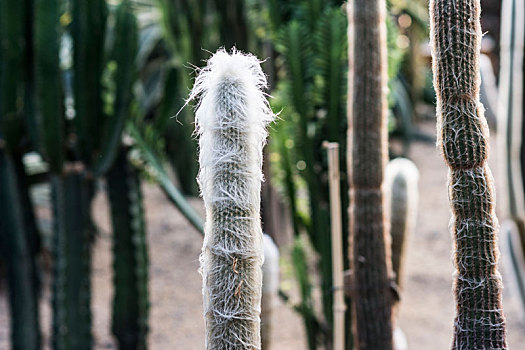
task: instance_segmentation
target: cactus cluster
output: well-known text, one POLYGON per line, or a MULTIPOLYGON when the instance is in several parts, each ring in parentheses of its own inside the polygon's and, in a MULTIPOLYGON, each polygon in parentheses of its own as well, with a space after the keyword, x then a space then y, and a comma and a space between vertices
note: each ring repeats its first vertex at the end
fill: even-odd
POLYGON ((205 237, 200 260, 203 279, 204 312, 206 327, 206 348, 210 350, 219 349, 261 349, 260 318, 262 279, 263 241, 260 218, 260 193, 262 177, 262 148, 266 140, 266 125, 274 119, 262 89, 266 88, 266 78, 260 67, 260 63, 254 56, 246 55, 234 50, 231 54, 220 50, 210 58, 206 67, 200 71, 189 99, 200 97, 196 114, 196 129, 199 136, 200 151, 199 156, 200 169, 198 179, 206 209, 205 237))
POLYGON ((351 271, 352 305, 352 312, 355 324, 354 343, 357 349, 392 349, 392 307, 394 295, 391 291, 391 271, 390 248, 383 204, 383 178, 387 160, 387 109, 386 88, 387 80, 386 39, 386 2, 382 0, 353 0, 348 5, 349 74, 348 79, 348 178, 350 190, 350 243, 349 254, 351 271))
MULTIPOLYGON (((45 1, 37 0, 35 4, 35 28, 34 32, 36 95, 36 118, 34 124, 38 126, 34 141, 35 146, 49 164, 53 194, 54 221, 53 342, 56 349, 87 349, 92 348, 90 298, 91 245, 96 232, 91 216, 91 201, 95 192, 95 180, 107 172, 115 158, 121 142, 121 136, 125 121, 131 113, 133 96, 133 84, 136 78, 135 59, 138 49, 138 30, 136 20, 129 1, 123 1, 115 10, 115 40, 111 42, 110 51, 106 56, 105 44, 108 10, 106 2, 102 0, 86 2, 72 0, 70 31, 73 45, 72 68, 64 73, 59 56, 60 43, 64 34, 61 26, 63 6, 62 0, 45 1), (109 113, 105 112, 102 81, 108 59, 117 65, 114 81, 115 92, 105 91, 115 94, 109 113), (64 96, 69 94, 73 99, 73 105, 64 104, 64 96), (67 77, 72 73, 71 86, 67 77), (73 118, 72 122, 68 122, 66 115, 73 118)), ((111 196, 112 201, 117 203, 121 197, 111 196)), ((126 285, 119 285, 116 289, 121 290, 126 285)))
POLYGON ((488 127, 479 98, 480 77, 479 70, 479 61, 481 37, 480 14, 480 0, 459 0, 455 1, 433 0, 430 4, 431 32, 431 42, 433 62, 434 84, 437 97, 438 145, 449 168, 449 196, 453 219, 451 224, 455 248, 454 260, 456 269, 454 288, 456 311, 452 349, 506 349, 505 317, 502 310, 501 297, 502 288, 501 277, 497 269, 499 252, 497 246, 498 221, 495 214, 493 180, 487 161, 488 151, 488 127))

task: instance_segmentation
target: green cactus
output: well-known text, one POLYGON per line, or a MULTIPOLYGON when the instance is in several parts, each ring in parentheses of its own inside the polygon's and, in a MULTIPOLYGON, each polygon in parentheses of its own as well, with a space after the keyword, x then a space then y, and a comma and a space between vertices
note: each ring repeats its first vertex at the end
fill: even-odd
POLYGON ((38 137, 38 143, 41 152, 48 163, 51 171, 58 173, 62 170, 64 155, 63 117, 64 113, 62 85, 61 81, 62 77, 59 59, 60 27, 60 11, 62 0, 36 0, 35 23, 35 36, 34 41, 35 55, 36 90, 38 95, 37 100, 37 124, 43 131, 38 137))
POLYGON ((117 67, 115 78, 115 83, 116 87, 113 114, 106 124, 103 133, 98 159, 94 167, 95 174, 100 175, 104 173, 108 170, 116 156, 117 151, 121 142, 121 137, 127 118, 132 114, 134 97, 133 87, 137 77, 135 58, 138 52, 138 25, 134 14, 133 14, 130 1, 123 1, 116 10, 115 39, 111 54, 114 61, 117 67))
POLYGON ((112 331, 118 341, 120 350, 147 349, 148 315, 149 302, 148 297, 148 261, 147 246, 140 180, 138 172, 129 162, 127 149, 122 149, 107 176, 107 186, 110 203, 113 233, 113 251, 114 281, 115 291, 113 303, 113 316, 112 331))
POLYGON ((382 183, 387 159, 387 102, 386 95, 387 73, 386 38, 386 0, 353 0, 348 5, 349 74, 348 81, 348 167, 350 194, 350 248, 349 253, 352 275, 352 312, 355 324, 354 343, 357 349, 392 349, 392 313, 393 295, 390 284, 391 271, 390 248, 385 242, 388 234, 383 205, 382 183))
POLYGON ((451 226, 455 244, 454 258, 456 270, 454 289, 456 304, 456 313, 452 349, 507 349, 505 318, 502 310, 501 297, 502 288, 501 277, 497 269, 498 259, 497 237, 498 227, 494 206, 494 193, 492 175, 487 163, 488 149, 488 127, 479 98, 480 77, 479 62, 481 35, 480 16, 481 8, 479 0, 432 0, 430 4, 431 32, 431 42, 433 62, 434 84, 437 96, 438 145, 449 168, 449 196, 453 219, 451 226))
POLYGON ((11 345, 13 349, 40 349, 39 313, 38 309, 40 281, 36 260, 40 249, 40 238, 36 225, 31 201, 29 195, 29 187, 22 159, 23 151, 28 145, 29 138, 25 134, 27 128, 31 131, 30 125, 23 125, 33 113, 32 78, 31 60, 32 50, 32 1, 19 2, 0 1, 0 210, 3 214, 0 224, 0 230, 2 237, 2 250, 7 266, 11 320, 11 345))
POLYGON ((71 3, 72 15, 71 30, 73 42, 73 91, 75 115, 71 124, 65 120, 62 80, 64 75, 59 64, 58 49, 61 36, 60 27, 62 0, 48 1, 38 0, 36 7, 35 59, 36 63, 38 122, 41 126, 40 150, 50 165, 55 213, 54 257, 55 261, 53 316, 53 342, 56 349, 88 349, 92 347, 90 304, 90 269, 91 259, 90 246, 96 232, 91 220, 91 203, 94 193, 94 179, 103 175, 111 166, 121 142, 121 134, 127 118, 133 111, 133 86, 136 79, 135 61, 138 36, 137 23, 128 0, 122 2, 115 10, 115 40, 111 43, 109 56, 104 53, 107 7, 105 0, 85 1, 76 0, 71 3), (114 79, 115 97, 110 114, 104 115, 102 107, 102 82, 103 68, 107 63, 106 58, 114 61, 117 68, 114 79))
POLYGON ((1 132, 0 136, 8 149, 15 150, 19 147, 23 133, 23 115, 25 106, 24 101, 25 80, 24 73, 24 59, 28 43, 26 41, 26 24, 25 22, 29 6, 25 1, 23 2, 2 1, 0 4, 0 49, 1 53, 0 68, 0 128, 1 132))
POLYGON ((263 238, 260 219, 260 195, 262 175, 262 150, 266 137, 266 125, 274 118, 262 90, 266 85, 266 78, 256 57, 234 51, 230 54, 224 51, 219 51, 209 59, 208 64, 198 75, 190 99, 201 96, 196 114, 196 124, 200 147, 199 161, 200 165, 199 180, 207 214, 204 243, 200 260, 203 279, 203 290, 206 331, 206 349, 261 349, 260 317, 262 282, 263 238))
POLYGON ((75 116, 74 120, 78 141, 77 154, 87 167, 91 166, 100 147, 100 137, 93 137, 100 132, 100 127, 104 125, 106 121, 103 114, 101 77, 104 67, 104 43, 106 27, 107 11, 105 0, 72 0, 72 17, 71 30, 73 41, 73 65, 74 77, 73 84, 74 96, 75 116))
POLYGON ((2 252, 7 261, 11 318, 11 345, 13 350, 40 350, 40 337, 38 303, 38 280, 35 260, 34 243, 34 238, 31 234, 32 226, 25 214, 33 208, 26 208, 27 203, 24 196, 28 194, 21 191, 25 175, 17 171, 17 164, 11 155, 7 154, 4 150, 0 150, 0 199, 0 210, 3 214, 0 223, 0 232, 2 243, 2 252))
POLYGON ((62 174, 53 175, 51 179, 53 204, 54 224, 54 269, 53 292, 53 348, 60 350, 66 349, 87 350, 92 348, 90 298, 91 242, 95 230, 90 217, 90 206, 92 195, 92 181, 86 179, 84 166, 80 163, 69 163, 62 174))

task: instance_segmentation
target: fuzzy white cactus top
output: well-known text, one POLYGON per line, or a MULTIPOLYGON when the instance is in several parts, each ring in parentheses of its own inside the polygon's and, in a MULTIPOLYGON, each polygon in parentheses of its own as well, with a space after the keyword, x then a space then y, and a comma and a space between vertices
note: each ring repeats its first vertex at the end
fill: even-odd
POLYGON ((200 169, 198 179, 206 209, 205 239, 200 260, 203 280, 204 313, 206 324, 206 349, 260 349, 260 305, 262 282, 263 244, 260 217, 260 195, 262 176, 262 152, 267 136, 266 127, 274 118, 263 90, 268 84, 257 57, 234 50, 230 53, 220 50, 209 59, 207 66, 199 72, 189 99, 199 98, 196 114, 196 132, 199 137, 200 151, 199 155, 200 169))

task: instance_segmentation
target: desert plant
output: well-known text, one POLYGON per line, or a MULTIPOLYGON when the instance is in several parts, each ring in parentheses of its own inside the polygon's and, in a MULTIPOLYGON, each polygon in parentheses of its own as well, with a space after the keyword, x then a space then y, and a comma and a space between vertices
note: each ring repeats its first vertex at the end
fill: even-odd
POLYGON ((407 159, 403 158, 395 158, 388 163, 385 173, 385 189, 386 203, 389 214, 392 260, 392 267, 394 275, 394 280, 397 291, 397 297, 394 304, 394 345, 396 350, 406 350, 408 346, 406 338, 398 323, 400 305, 400 301, 403 300, 403 295, 405 284, 405 264, 408 242, 415 228, 417 214, 418 196, 418 183, 419 173, 414 163, 407 159))
POLYGON ((206 232, 200 260, 203 279, 203 291, 207 349, 260 349, 260 309, 262 281, 263 241, 260 219, 260 194, 262 175, 262 149, 266 139, 266 125, 274 119, 262 89, 266 88, 266 79, 258 60, 253 56, 234 51, 230 54, 221 49, 209 59, 206 67, 199 72, 189 99, 200 96, 196 117, 196 129, 199 136, 200 151, 199 156, 200 169, 198 178, 206 209, 206 232))
POLYGON ((91 201, 95 193, 95 180, 104 174, 112 164, 121 141, 121 134, 127 117, 131 114, 135 76, 134 62, 137 52, 137 34, 136 21, 128 0, 124 1, 115 8, 115 39, 107 44, 110 51, 107 56, 104 49, 108 9, 105 1, 73 1, 67 17, 61 16, 65 4, 61 1, 39 1, 36 7, 35 52, 37 111, 35 124, 40 126, 37 140, 38 150, 50 165, 55 227, 54 235, 53 326, 53 342, 56 349, 88 349, 92 347, 90 300, 90 283, 91 247, 96 231, 91 219, 91 201), (65 31, 60 25, 63 18, 71 18, 69 28, 73 46, 72 67, 59 60, 59 47, 65 31), (103 88, 103 77, 109 75, 111 70, 115 75, 108 77, 113 83, 103 88), (73 72, 72 89, 67 78, 73 72), (71 123, 66 116, 73 117, 71 123))
POLYGON ((419 173, 414 163, 407 159, 403 158, 397 158, 390 161, 386 167, 385 178, 385 187, 390 223, 390 231, 392 250, 392 267, 394 274, 397 287, 402 289, 405 281, 404 272, 404 265, 406 257, 406 251, 407 243, 411 236, 415 226, 417 214, 418 194, 418 185, 419 173))
POLYGON ((107 186, 111 209, 111 216, 113 232, 113 253, 114 283, 115 291, 113 303, 113 315, 112 330, 119 343, 119 349, 126 350, 147 349, 148 315, 149 304, 148 297, 148 257, 144 215, 139 173, 130 162, 127 148, 122 148, 107 175, 107 186))
POLYGON ((480 77, 479 62, 481 37, 480 14, 480 0, 461 0, 457 1, 433 0, 430 4, 431 32, 434 84, 437 96, 438 145, 449 168, 449 197, 453 217, 451 225, 455 245, 454 258, 456 271, 454 289, 456 304, 456 313, 452 349, 507 349, 505 321, 501 302, 502 282, 497 267, 499 254, 497 244, 498 226, 494 208, 494 192, 492 176, 487 163, 488 149, 488 127, 479 98, 480 77))
POLYGON ((31 234, 31 221, 25 217, 27 212, 32 213, 32 208, 25 208, 26 204, 31 204, 21 197, 28 194, 23 190, 26 179, 22 163, 16 164, 19 158, 8 153, 4 150, 0 150, 0 209, 3 214, 0 223, 0 241, 2 248, 2 254, 5 258, 7 263, 7 273, 9 284, 9 293, 11 324, 11 339, 12 349, 21 349, 35 350, 40 349, 40 337, 38 304, 39 298, 38 281, 35 254, 32 248, 33 240, 31 234))
POLYGON ((391 272, 390 249, 383 200, 384 196, 382 186, 388 151, 387 140, 387 113, 388 109, 386 95, 387 74, 386 37, 386 4, 384 0, 354 0, 347 6, 348 12, 349 67, 348 82, 348 167, 350 194, 350 241, 349 256, 351 269, 352 309, 355 324, 354 343, 357 349, 392 349, 392 311, 393 295, 390 284, 391 272))
POLYGON ((34 217, 27 178, 22 159, 25 151, 30 145, 28 134, 32 133, 34 125, 26 123, 34 113, 32 62, 33 8, 32 0, 18 3, 2 1, 0 5, 0 209, 3 214, 0 226, 1 251, 7 267, 11 323, 11 343, 13 349, 40 349, 39 312, 38 308, 39 284, 39 272, 36 259, 40 249, 40 240, 34 217))

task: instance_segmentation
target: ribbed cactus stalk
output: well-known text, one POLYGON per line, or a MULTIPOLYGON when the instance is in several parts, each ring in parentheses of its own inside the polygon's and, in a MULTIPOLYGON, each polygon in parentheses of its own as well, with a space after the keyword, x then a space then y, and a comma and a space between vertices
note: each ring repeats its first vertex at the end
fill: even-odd
POLYGON ((9 292, 11 323, 11 349, 16 350, 40 350, 40 337, 38 303, 38 291, 36 281, 36 270, 34 253, 31 248, 32 243, 30 231, 32 225, 25 215, 28 209, 24 207, 24 194, 21 190, 20 182, 25 180, 16 169, 17 167, 11 155, 0 149, 0 211, 2 215, 0 222, 0 249, 7 264, 7 271, 9 283, 9 292))
POLYGON ((383 203, 383 178, 387 160, 387 106, 386 93, 387 87, 386 26, 385 20, 386 12, 386 0, 353 0, 347 5, 349 28, 348 32, 349 48, 348 104, 348 168, 350 192, 350 244, 349 255, 351 268, 352 312, 354 319, 354 342, 356 349, 392 349, 392 311, 393 295, 390 280, 391 263, 390 258, 390 247, 383 203))
POLYGON ((90 299, 91 295, 90 281, 91 261, 91 240, 94 234, 94 229, 90 215, 90 207, 92 195, 91 190, 92 182, 85 177, 85 170, 80 163, 72 163, 65 166, 63 175, 53 175, 51 179, 53 194, 54 229, 55 233, 54 240, 53 312, 53 348, 59 350, 87 350, 92 348, 90 299))
POLYGON ((121 149, 114 164, 107 175, 108 194, 110 202, 113 233, 113 249, 114 289, 112 331, 118 341, 120 350, 147 350, 148 314, 149 305, 148 296, 148 260, 144 213, 142 202, 142 196, 138 171, 129 162, 127 149, 121 149))
POLYGON ((200 170, 198 179, 206 209, 205 237, 200 260, 203 279, 204 312, 206 329, 206 350, 261 349, 260 321, 263 251, 263 238, 260 219, 260 193, 262 177, 262 151, 267 134, 266 126, 274 119, 263 90, 266 86, 266 78, 256 57, 235 51, 230 54, 220 50, 209 59, 207 66, 200 71, 189 99, 200 96, 196 117, 196 129, 199 136, 200 152, 199 156, 200 170))
POLYGON ((434 83, 437 96, 438 145, 449 168, 449 197, 453 217, 451 225, 455 245, 454 258, 456 270, 454 288, 456 303, 456 313, 452 349, 507 349, 505 325, 505 318, 502 310, 501 297, 502 288, 501 277, 497 269, 499 252, 497 246, 498 223, 495 214, 493 180, 487 163, 488 149, 488 127, 479 98, 480 79, 479 66, 480 43, 482 36, 480 22, 480 0, 431 0, 430 5, 431 31, 434 83))
MULTIPOLYGON (((35 62, 38 115, 40 130, 39 150, 49 164, 52 178, 55 229, 54 246, 53 315, 53 348, 77 350, 92 348, 90 302, 90 287, 91 245, 96 231, 91 220, 91 203, 94 193, 95 179, 105 174, 111 166, 120 147, 123 127, 132 110, 134 96, 133 87, 136 77, 135 61, 138 43, 138 26, 129 0, 122 1, 115 11, 114 33, 115 37, 109 52, 104 51, 105 32, 107 25, 107 4, 105 0, 70 1, 72 20, 70 27, 73 41, 73 91, 75 115, 71 124, 65 121, 61 71, 58 53, 60 38, 60 10, 63 0, 37 0, 35 10, 35 62), (104 115, 102 105, 102 78, 107 59, 112 60, 118 67, 114 78, 115 98, 108 115, 104 115)), ((142 323, 134 335, 143 340, 146 326, 142 323)), ((119 229, 124 230, 132 223, 125 221, 119 229)), ((144 318, 133 320, 138 323, 145 322, 144 318)), ((138 303, 145 304, 144 299, 139 298, 138 303)))

